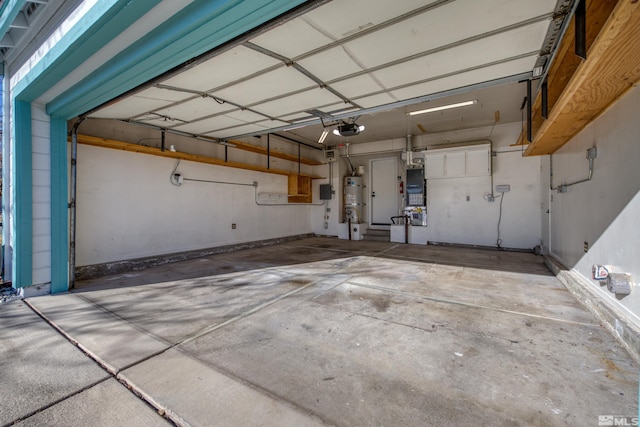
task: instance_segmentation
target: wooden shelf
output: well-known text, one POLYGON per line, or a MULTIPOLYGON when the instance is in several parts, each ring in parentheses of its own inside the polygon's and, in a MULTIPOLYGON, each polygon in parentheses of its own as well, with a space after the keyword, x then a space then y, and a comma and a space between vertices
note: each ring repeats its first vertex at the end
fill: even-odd
POLYGON ((249 170, 273 174, 308 178, 309 180, 316 179, 322 179, 323 177, 314 175, 302 174, 297 174, 291 171, 269 168, 238 162, 226 162, 220 159, 205 156, 179 152, 163 151, 159 148, 143 146, 141 145, 85 135, 78 135, 78 143, 82 144, 144 154, 190 161, 240 169, 249 170))
MULTIPOLYGON (((525 155, 539 155, 550 154, 559 149, 635 85, 640 79, 640 3, 627 0, 592 0, 587 2, 587 59, 583 61, 574 54, 574 27, 571 23, 558 49, 558 54, 550 69, 548 77, 548 119, 544 120, 541 115, 541 92, 533 105, 532 132, 534 141, 526 148, 525 155)), ((521 135, 517 144, 526 144, 526 135, 521 135)))
POLYGON ((312 191, 311 178, 307 176, 299 175, 290 175, 288 179, 288 203, 312 203, 312 191))

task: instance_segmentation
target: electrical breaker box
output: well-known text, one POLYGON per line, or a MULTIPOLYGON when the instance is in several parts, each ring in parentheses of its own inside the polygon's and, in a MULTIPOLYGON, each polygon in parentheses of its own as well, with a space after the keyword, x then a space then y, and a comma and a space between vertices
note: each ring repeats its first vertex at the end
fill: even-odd
POLYGON ((332 192, 331 185, 329 184, 322 184, 319 186, 320 196, 320 200, 331 200, 332 196, 332 192))
POLYGON ((425 197, 424 168, 418 168, 414 169, 407 169, 406 173, 407 175, 407 206, 425 206, 425 197))

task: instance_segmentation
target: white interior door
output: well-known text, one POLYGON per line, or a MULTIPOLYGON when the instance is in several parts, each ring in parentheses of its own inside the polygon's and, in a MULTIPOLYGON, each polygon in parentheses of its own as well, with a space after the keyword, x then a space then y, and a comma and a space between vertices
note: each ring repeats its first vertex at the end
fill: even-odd
POLYGON ((398 198, 397 193, 398 189, 397 172, 397 158, 373 159, 370 164, 371 176, 371 195, 370 199, 371 213, 371 225, 386 226, 391 225, 391 217, 398 215, 398 198))

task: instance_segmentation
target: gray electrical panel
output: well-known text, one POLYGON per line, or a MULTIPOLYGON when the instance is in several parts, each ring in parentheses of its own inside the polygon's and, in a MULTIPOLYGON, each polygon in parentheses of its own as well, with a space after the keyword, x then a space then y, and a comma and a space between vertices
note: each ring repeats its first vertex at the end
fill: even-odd
POLYGON ((331 185, 329 184, 320 184, 319 188, 320 194, 320 200, 331 200, 332 196, 332 192, 331 185))

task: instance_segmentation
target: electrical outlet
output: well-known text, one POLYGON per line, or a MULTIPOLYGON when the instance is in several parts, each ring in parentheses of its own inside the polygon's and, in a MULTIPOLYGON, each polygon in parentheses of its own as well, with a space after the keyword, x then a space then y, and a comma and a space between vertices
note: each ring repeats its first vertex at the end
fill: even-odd
POLYGON ((510 185, 506 184, 502 185, 497 185, 496 187, 496 191, 500 193, 505 193, 510 191, 510 185))
POLYGON ((231 226, 232 229, 236 229, 237 228, 237 224, 236 223, 232 223, 231 226))
POLYGON ((585 253, 587 253, 589 248, 589 243, 585 241, 583 247, 585 253))
POLYGON ((470 201, 470 197, 468 194, 466 197, 466 201, 469 202, 470 201))

